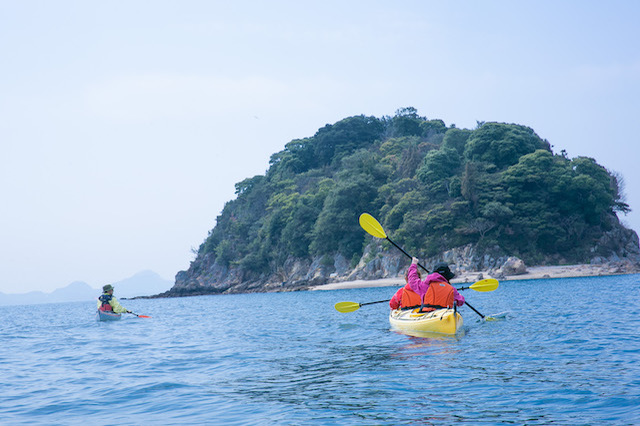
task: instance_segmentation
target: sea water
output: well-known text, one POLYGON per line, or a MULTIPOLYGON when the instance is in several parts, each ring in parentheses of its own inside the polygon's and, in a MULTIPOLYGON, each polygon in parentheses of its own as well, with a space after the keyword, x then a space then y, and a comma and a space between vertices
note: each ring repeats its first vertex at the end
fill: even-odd
POLYGON ((0 425, 89 425, 126 424, 143 425, 261 425, 408 424, 625 425, 640 424, 640 275, 621 276, 501 282, 499 289, 491 293, 463 292, 472 306, 485 315, 503 314, 498 321, 484 321, 468 307, 460 308, 465 320, 463 332, 453 337, 412 337, 389 330, 387 303, 369 305, 347 314, 336 312, 333 304, 342 301, 367 302, 390 299, 395 287, 324 291, 209 296, 146 300, 123 300, 121 304, 137 313, 152 316, 146 319, 128 315, 116 322, 95 322, 94 302, 0 307, 0 425))

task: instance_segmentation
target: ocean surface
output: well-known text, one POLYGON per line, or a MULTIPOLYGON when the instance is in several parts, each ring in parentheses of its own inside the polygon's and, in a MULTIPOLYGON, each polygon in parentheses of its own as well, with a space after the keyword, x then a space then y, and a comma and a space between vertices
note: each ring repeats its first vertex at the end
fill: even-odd
POLYGON ((129 315, 117 322, 96 322, 93 302, 0 307, 0 425, 95 425, 122 424, 145 425, 385 425, 390 424, 435 425, 467 424, 562 425, 640 425, 640 275, 622 276, 501 282, 497 291, 486 293, 464 290, 467 300, 483 315, 503 314, 499 321, 484 321, 468 307, 461 308, 465 323, 464 332, 454 337, 412 337, 389 330, 387 303, 369 305, 347 314, 335 311, 334 304, 341 301, 367 302, 390 299, 395 287, 286 293, 209 296, 150 300, 121 300, 124 307, 153 318, 144 319, 129 315))

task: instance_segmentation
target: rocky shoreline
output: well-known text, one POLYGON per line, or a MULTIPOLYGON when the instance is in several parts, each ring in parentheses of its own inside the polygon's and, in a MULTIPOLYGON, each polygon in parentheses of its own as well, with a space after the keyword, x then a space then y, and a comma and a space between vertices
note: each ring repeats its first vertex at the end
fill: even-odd
MULTIPOLYGON (((640 267, 616 262, 595 265, 589 264, 524 267, 507 274, 502 271, 493 274, 489 271, 467 271, 460 273, 452 280, 452 284, 470 283, 487 278, 495 278, 501 281, 564 278, 635 274, 640 273, 640 267)), ((386 278, 374 280, 358 280, 329 283, 310 287, 309 290, 330 290, 375 287, 400 286, 404 284, 404 279, 402 275, 394 278, 386 278)))
MULTIPOLYGON (((468 268, 455 268, 456 277, 452 280, 453 284, 472 283, 487 278, 494 278, 500 281, 528 280, 617 275, 640 274, 640 263, 624 261, 589 264, 542 266, 526 267, 520 259, 513 257, 508 259, 500 269, 475 270, 468 268)), ((300 282, 294 286, 272 285, 263 286, 257 285, 251 288, 218 288, 211 286, 200 286, 193 288, 174 288, 164 293, 151 296, 140 296, 133 299, 146 299, 180 297, 220 294, 267 292, 307 291, 344 289, 400 286, 404 284, 404 272, 406 267, 395 268, 396 273, 389 273, 385 275, 371 274, 359 277, 354 274, 339 276, 333 276, 328 279, 318 283, 308 282, 300 282)))
MULTIPOLYGON (((257 275, 248 273, 237 266, 223 264, 211 252, 195 260, 189 270, 177 272, 174 286, 168 291, 149 298, 178 297, 217 294, 232 294, 266 292, 279 292, 381 286, 400 286, 404 281, 404 274, 411 260, 398 251, 385 249, 381 242, 374 240, 366 247, 358 264, 354 266, 340 253, 333 256, 319 255, 309 258, 287 258, 282 265, 275 270, 257 275)), ((494 278, 500 280, 518 280, 630 274, 640 273, 640 250, 637 235, 634 231, 632 237, 619 252, 611 252, 605 257, 595 247, 589 263, 567 265, 567 259, 553 258, 544 259, 542 265, 528 267, 520 258, 507 255, 497 246, 480 250, 471 244, 446 251, 437 256, 420 258, 421 264, 430 269, 438 262, 446 262, 457 275, 453 283, 472 283, 485 278, 494 278)))

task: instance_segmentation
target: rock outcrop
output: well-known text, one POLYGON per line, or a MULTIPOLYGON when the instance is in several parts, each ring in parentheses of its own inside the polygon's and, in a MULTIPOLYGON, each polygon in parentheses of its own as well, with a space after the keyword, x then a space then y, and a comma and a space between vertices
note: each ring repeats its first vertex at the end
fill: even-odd
MULTIPOLYGON (((360 280, 373 280, 385 278, 402 278, 410 262, 407 257, 392 247, 383 244, 381 240, 373 240, 365 249, 357 265, 352 267, 342 255, 329 256, 325 255, 306 259, 288 258, 283 265, 270 273, 252 277, 240 269, 222 264, 210 253, 196 258, 188 270, 178 272, 174 287, 156 297, 173 297, 210 294, 291 291, 302 290, 327 283, 360 280)), ((500 247, 482 248, 470 244, 449 250, 436 257, 421 259, 421 263, 430 270, 437 262, 447 262, 458 276, 471 273, 505 279, 511 276, 526 274, 527 266, 523 260, 505 253, 500 247)), ((609 231, 604 233, 592 250, 593 258, 589 261, 593 265, 601 265, 603 271, 620 274, 640 272, 640 249, 638 236, 634 231, 622 227, 615 219, 609 231)), ((543 265, 554 265, 567 263, 555 258, 544 261, 543 265)))
POLYGON ((505 262, 496 272, 495 277, 501 277, 517 275, 522 275, 526 273, 527 269, 525 263, 520 259, 516 257, 509 257, 505 262))

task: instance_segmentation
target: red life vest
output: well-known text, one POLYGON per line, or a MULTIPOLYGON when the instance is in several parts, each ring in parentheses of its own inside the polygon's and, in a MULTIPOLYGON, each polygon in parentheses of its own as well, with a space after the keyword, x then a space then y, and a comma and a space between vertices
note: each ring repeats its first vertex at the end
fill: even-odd
POLYGON ((409 284, 404 285, 401 301, 401 309, 419 308, 424 305, 422 312, 428 312, 440 308, 450 308, 454 306, 454 289, 448 282, 431 282, 422 301, 420 296, 412 290, 409 284))
POLYGON ((104 294, 99 297, 99 299, 102 303, 102 304, 99 309, 99 310, 106 311, 113 311, 113 309, 110 303, 109 302, 113 296, 112 296, 108 294, 104 294))

